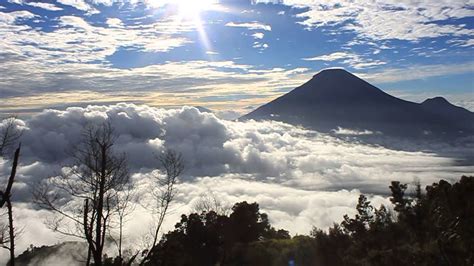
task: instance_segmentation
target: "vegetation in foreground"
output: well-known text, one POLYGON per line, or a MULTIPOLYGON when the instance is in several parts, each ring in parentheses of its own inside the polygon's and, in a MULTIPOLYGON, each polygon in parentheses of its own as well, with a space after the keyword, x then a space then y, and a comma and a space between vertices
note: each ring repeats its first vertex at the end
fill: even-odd
MULTIPOLYGON (((221 211, 207 210, 187 215, 182 215, 174 230, 163 235, 161 241, 150 250, 144 251, 150 258, 145 265, 381 265, 474 265, 474 177, 463 176, 458 182, 451 184, 443 180, 426 187, 426 193, 418 186, 414 193, 407 194, 407 185, 396 182, 390 183, 392 208, 381 206, 375 209, 364 194, 360 196, 355 217, 344 216, 342 222, 334 225, 326 231, 314 228, 309 236, 301 235, 290 237, 287 231, 274 229, 269 222, 268 216, 260 211, 257 203, 240 202, 234 205, 231 213, 227 215, 221 211)), ((105 265, 124 265, 124 260, 117 258, 104 258, 105 265)), ((31 257, 31 251, 27 251, 16 260, 19 265, 24 262, 22 258, 31 257)))

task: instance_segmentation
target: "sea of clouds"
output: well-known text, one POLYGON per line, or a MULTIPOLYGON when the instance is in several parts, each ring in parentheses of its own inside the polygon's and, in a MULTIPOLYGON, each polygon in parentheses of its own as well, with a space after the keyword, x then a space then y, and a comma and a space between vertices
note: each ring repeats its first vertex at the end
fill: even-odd
MULTIPOLYGON (((454 159, 423 151, 401 151, 363 143, 316 132, 273 121, 250 121, 240 122, 223 120, 208 112, 201 112, 193 107, 169 110, 130 104, 117 104, 108 106, 75 107, 64 110, 45 110, 26 119, 17 121, 17 126, 23 128, 21 161, 13 191, 15 220, 23 232, 17 242, 17 250, 22 251, 30 245, 49 245, 73 239, 63 237, 50 231, 42 222, 52 215, 47 211, 37 209, 31 202, 31 188, 45 179, 59 175, 62 168, 71 164, 70 149, 79 142, 82 131, 86 125, 109 121, 118 135, 115 151, 126 153, 131 173, 131 181, 139 194, 146 195, 153 184, 153 173, 159 166, 156 155, 168 148, 182 153, 187 168, 177 187, 178 194, 165 224, 165 231, 172 229, 181 214, 191 212, 195 203, 204 194, 212 193, 221 201, 229 205, 239 201, 258 202, 275 227, 289 230, 291 234, 308 234, 312 227, 326 228, 341 220, 344 214, 353 214, 360 193, 368 193, 374 205, 388 204, 389 184, 393 179, 412 184, 418 180, 424 185, 443 179, 454 181, 462 175, 474 172, 474 166, 457 164, 454 159)), ((152 221, 151 212, 140 203, 129 217, 125 228, 126 242, 131 246, 138 248, 152 221)), ((9 174, 12 161, 0 158, 0 176, 3 183, 9 174)), ((7 259, 7 253, 1 250, 0 263, 7 259)))

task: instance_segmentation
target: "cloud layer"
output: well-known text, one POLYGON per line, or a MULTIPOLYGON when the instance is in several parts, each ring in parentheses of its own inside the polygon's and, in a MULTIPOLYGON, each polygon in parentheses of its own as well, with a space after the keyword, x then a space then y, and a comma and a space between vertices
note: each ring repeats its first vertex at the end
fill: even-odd
POLYGON ((474 31, 465 25, 447 24, 437 23, 449 19, 458 19, 474 16, 473 2, 461 0, 427 1, 413 1, 409 0, 397 1, 393 0, 373 1, 327 0, 323 1, 301 0, 256 0, 255 2, 266 3, 270 2, 283 4, 298 8, 308 9, 296 15, 304 20, 300 24, 310 28, 325 26, 343 25, 344 29, 356 32, 362 37, 379 40, 393 39, 415 41, 424 38, 430 38, 444 36, 473 36, 474 31))
MULTIPOLYGON (((312 226, 326 228, 347 213, 352 213, 360 192, 371 193, 374 204, 386 203, 387 186, 392 179, 410 183, 418 179, 425 185, 442 178, 455 179, 474 170, 473 166, 455 166, 453 159, 440 157, 430 153, 397 151, 377 146, 371 146, 306 130, 277 122, 232 122, 218 119, 213 113, 203 113, 192 107, 168 110, 130 104, 68 108, 64 111, 46 110, 24 121, 17 121, 18 126, 24 128, 21 163, 14 189, 17 221, 26 228, 19 242, 20 251, 30 244, 51 244, 58 241, 58 236, 48 231, 41 222, 49 213, 35 209, 29 202, 31 185, 58 174, 62 166, 70 164, 68 151, 78 140, 82 129, 86 124, 110 121, 119 136, 116 147, 116 152, 125 152, 128 156, 134 185, 141 194, 145 195, 152 183, 150 173, 158 167, 154 155, 166 148, 171 148, 183 153, 186 165, 186 171, 178 187, 178 195, 166 228, 171 228, 181 213, 189 212, 202 194, 211 190, 219 199, 230 204, 243 200, 259 202, 275 226, 289 229, 291 233, 308 233, 312 226)), ((146 233, 146 221, 151 221, 149 211, 138 207, 126 229, 129 244, 140 242, 139 236, 146 233)), ((2 176, 8 176, 10 161, 0 158, 0 172, 2 176)))

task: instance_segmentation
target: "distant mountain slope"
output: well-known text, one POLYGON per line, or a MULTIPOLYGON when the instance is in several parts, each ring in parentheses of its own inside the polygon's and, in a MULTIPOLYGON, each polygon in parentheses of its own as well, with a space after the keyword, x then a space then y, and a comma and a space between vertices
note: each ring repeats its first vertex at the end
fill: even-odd
POLYGON ((87 254, 87 244, 82 242, 64 242, 52 246, 32 247, 25 251, 21 254, 15 259, 15 264, 19 266, 29 266, 33 265, 44 266, 53 266, 66 265, 71 266, 80 265, 84 265, 86 260, 87 254))
POLYGON ((307 82, 301 86, 246 115, 241 119, 260 119, 276 120, 303 126, 321 131, 328 132, 339 127, 358 130, 369 130, 375 132, 381 132, 385 135, 408 136, 463 136, 472 135, 474 131, 474 113, 460 107, 454 106, 441 97, 430 99, 420 104, 403 100, 390 95, 352 74, 342 69, 328 69, 320 72, 307 82))

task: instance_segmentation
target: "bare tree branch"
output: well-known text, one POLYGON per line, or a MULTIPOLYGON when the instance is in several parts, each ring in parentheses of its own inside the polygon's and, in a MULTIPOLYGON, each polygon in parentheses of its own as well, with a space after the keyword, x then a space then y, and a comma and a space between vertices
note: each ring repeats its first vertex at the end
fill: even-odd
POLYGON ((125 188, 129 181, 129 174, 125 155, 115 153, 113 149, 117 137, 109 123, 105 123, 99 126, 87 126, 82 133, 82 142, 73 149, 72 154, 74 165, 67 168, 62 174, 55 178, 50 178, 49 184, 40 186, 34 192, 35 202, 40 206, 58 214, 75 224, 74 230, 64 230, 59 226, 52 226, 53 230, 66 235, 74 235, 87 240, 89 248, 88 264, 92 255, 95 265, 101 266, 106 234, 111 230, 111 220, 118 211, 116 195, 125 188), (84 203, 82 207, 74 206, 78 202, 84 203), (65 203, 63 198, 68 198, 65 203))
POLYGON ((113 212, 116 214, 118 221, 117 228, 118 226, 118 238, 115 237, 112 231, 110 231, 109 237, 115 244, 117 248, 118 252, 118 256, 121 261, 123 260, 123 250, 122 246, 123 240, 123 229, 124 223, 128 220, 126 220, 128 216, 132 213, 136 206, 135 201, 136 203, 137 193, 131 185, 126 185, 122 191, 118 191, 113 199, 116 200, 115 206, 116 210, 113 212))
POLYGON ((11 191, 15 176, 16 176, 16 171, 18 164, 21 147, 21 143, 16 150, 14 156, 11 172, 7 184, 5 191, 0 191, 0 197, 1 195, 0 204, 1 209, 6 202, 8 217, 8 235, 9 245, 8 249, 10 252, 10 261, 9 265, 14 266, 15 261, 15 239, 16 235, 13 220, 13 210, 11 200, 11 191))
POLYGON ((8 180, 7 186, 5 190, 6 191, 0 191, 0 197, 1 195, 0 204, 0 208, 2 208, 6 201, 10 198, 11 190, 14 180, 18 163, 20 150, 21 148, 21 143, 15 152, 15 153, 13 162, 10 176, 8 180))
POLYGON ((146 253, 140 263, 141 266, 149 260, 153 250, 157 243, 160 230, 167 213, 170 204, 173 200, 176 193, 175 189, 175 185, 178 180, 178 178, 184 170, 184 163, 181 155, 171 150, 167 150, 161 155, 157 157, 157 158, 161 165, 161 168, 165 175, 156 175, 155 178, 157 189, 153 194, 155 202, 155 206, 157 215, 157 222, 154 230, 152 242, 150 246, 145 252, 146 253))
POLYGON ((0 157, 2 157, 7 153, 10 148, 16 145, 23 133, 23 131, 19 129, 18 129, 16 121, 17 121, 17 118, 13 116, 5 119, 0 123, 0 157))
POLYGON ((193 212, 200 213, 213 211, 221 215, 228 215, 230 212, 232 207, 231 205, 221 201, 215 194, 212 190, 208 189, 206 193, 201 194, 199 199, 193 204, 193 212))

